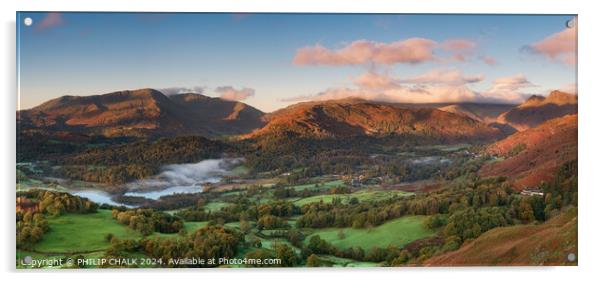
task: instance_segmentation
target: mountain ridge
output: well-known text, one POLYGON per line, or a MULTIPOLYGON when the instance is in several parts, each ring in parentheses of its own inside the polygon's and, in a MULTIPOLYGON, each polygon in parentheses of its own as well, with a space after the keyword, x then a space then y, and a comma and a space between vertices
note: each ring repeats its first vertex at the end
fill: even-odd
POLYGON ((247 133, 263 125, 262 117, 264 113, 257 109, 241 102, 225 100, 192 93, 173 95, 167 96, 156 90, 147 88, 144 89, 121 91, 99 95, 85 96, 63 96, 43 103, 33 108, 17 111, 17 121, 20 127, 27 130, 67 131, 109 136, 146 136, 151 135, 158 136, 196 134, 211 136, 247 133))
POLYGON ((490 127, 480 121, 461 115, 432 108, 407 108, 385 103, 376 103, 355 99, 351 101, 343 100, 337 100, 318 102, 299 103, 276 111, 265 116, 266 126, 246 136, 246 138, 255 138, 267 135, 294 133, 304 137, 323 138, 361 136, 412 135, 420 135, 436 137, 447 139, 494 139, 502 137, 503 133, 499 129, 490 127))
POLYGON ((498 116, 497 123, 509 125, 519 131, 523 131, 537 126, 547 121, 555 118, 577 113, 577 95, 570 94, 559 91, 553 91, 546 97, 534 95, 518 106, 498 116))

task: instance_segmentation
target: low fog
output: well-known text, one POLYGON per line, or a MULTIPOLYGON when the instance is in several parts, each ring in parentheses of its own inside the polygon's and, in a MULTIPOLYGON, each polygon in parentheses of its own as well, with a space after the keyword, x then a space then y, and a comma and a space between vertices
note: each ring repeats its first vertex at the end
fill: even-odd
POLYGON ((127 187, 133 190, 148 189, 179 187, 188 187, 210 182, 218 182, 222 176, 226 175, 231 167, 243 160, 238 158, 226 158, 222 159, 209 159, 196 163, 167 165, 161 168, 161 172, 157 175, 150 179, 141 180, 128 184, 127 187))

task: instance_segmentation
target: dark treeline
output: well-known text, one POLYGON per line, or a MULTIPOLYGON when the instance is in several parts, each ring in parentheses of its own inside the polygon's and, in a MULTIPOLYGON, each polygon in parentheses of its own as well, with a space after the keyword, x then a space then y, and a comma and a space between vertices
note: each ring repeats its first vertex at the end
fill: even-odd
POLYGON ((37 131, 31 131, 21 130, 18 126, 17 131, 17 162, 32 162, 40 160, 46 160, 55 161, 62 158, 66 155, 72 155, 84 151, 90 147, 94 146, 99 147, 106 146, 117 145, 132 141, 134 139, 127 137, 117 137, 109 138, 99 135, 91 136, 74 133, 61 132, 59 133, 53 133, 37 131))
POLYGON ((199 162, 204 159, 220 157, 223 153, 228 151, 229 146, 219 141, 215 141, 199 136, 185 136, 181 137, 160 138, 156 140, 151 140, 145 139, 126 144, 108 147, 96 148, 91 148, 83 152, 71 156, 63 161, 70 164, 93 165, 145 164, 152 163, 170 164, 199 162))
POLYGON ((256 139, 248 140, 240 144, 241 150, 253 172, 274 171, 288 171, 308 167, 317 167, 320 174, 343 174, 352 172, 356 166, 374 164, 370 155, 375 154, 384 154, 410 150, 414 147, 420 145, 454 143, 454 142, 432 136, 421 137, 412 135, 408 136, 393 135, 380 137, 358 136, 351 138, 328 138, 322 139, 308 138, 289 132, 283 132, 276 134, 268 134, 256 139), (390 151, 393 146, 398 151, 390 151))
POLYGON ((205 159, 222 157, 224 153, 231 152, 233 148, 223 142, 211 140, 198 136, 186 136, 182 137, 162 138, 155 140, 144 139, 125 144, 88 148, 87 150, 65 156, 58 161, 62 166, 59 176, 87 181, 115 184, 121 184, 129 181, 146 178, 157 173, 160 166, 169 164, 198 162, 205 159))
POLYGON ((284 227, 289 227, 282 219, 300 214, 300 208, 288 201, 279 201, 263 204, 252 202, 243 196, 234 200, 231 205, 227 206, 215 211, 209 211, 204 208, 204 201, 199 202, 197 206, 180 211, 176 215, 187 221, 208 221, 220 224, 244 220, 249 220, 256 221, 260 224, 262 228, 269 229, 284 227))

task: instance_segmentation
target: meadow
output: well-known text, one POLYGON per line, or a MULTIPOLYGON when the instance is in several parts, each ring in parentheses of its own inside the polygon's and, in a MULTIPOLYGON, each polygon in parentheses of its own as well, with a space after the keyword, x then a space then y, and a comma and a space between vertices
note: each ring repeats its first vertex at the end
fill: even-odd
POLYGON ((310 197, 299 199, 294 201, 294 205, 301 206, 317 202, 331 203, 335 199, 340 199, 344 203, 348 203, 352 198, 356 198, 360 202, 375 202, 383 200, 392 198, 396 196, 410 196, 414 194, 410 192, 401 191, 397 190, 388 191, 380 190, 363 190, 348 194, 328 194, 318 195, 310 197))
POLYGON ((402 247, 408 243, 418 239, 430 236, 434 234, 434 232, 423 228, 423 220, 427 217, 423 216, 408 216, 393 220, 376 227, 359 229, 351 228, 331 228, 315 231, 306 237, 306 242, 308 242, 311 236, 318 235, 323 239, 329 242, 335 246, 341 249, 352 247, 360 247, 366 251, 376 247, 387 248, 390 244, 398 247, 402 247))

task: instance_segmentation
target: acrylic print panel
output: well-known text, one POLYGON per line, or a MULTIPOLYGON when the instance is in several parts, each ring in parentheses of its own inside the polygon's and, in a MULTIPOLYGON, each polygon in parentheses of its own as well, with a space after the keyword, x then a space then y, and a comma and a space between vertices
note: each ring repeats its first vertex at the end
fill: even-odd
POLYGON ((18 71, 16 219, 16 267, 22 269, 54 268, 253 267, 341 267, 577 265, 577 19, 576 15, 337 14, 293 14, 18 12, 17 17, 18 71))

